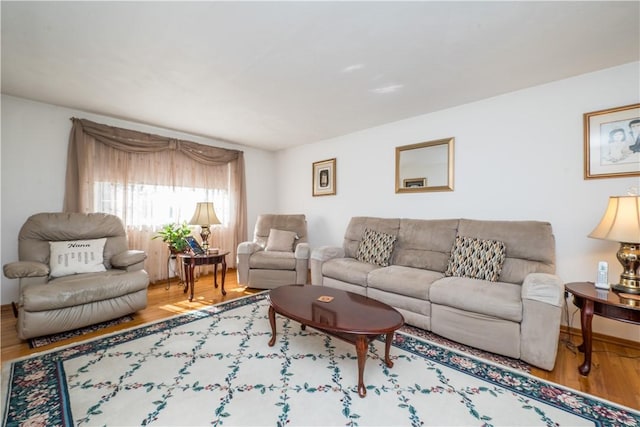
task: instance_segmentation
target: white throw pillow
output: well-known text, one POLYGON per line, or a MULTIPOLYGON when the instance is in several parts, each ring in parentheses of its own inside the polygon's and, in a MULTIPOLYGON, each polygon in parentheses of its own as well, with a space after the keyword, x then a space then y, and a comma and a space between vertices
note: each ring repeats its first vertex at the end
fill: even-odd
POLYGON ((106 271, 103 254, 106 238, 100 238, 102 239, 49 242, 50 246, 50 277, 60 277, 74 274, 106 271))
POLYGON ((268 251, 293 252, 293 243, 298 237, 296 233, 291 231, 287 231, 274 229, 270 229, 267 245, 265 250, 268 251))

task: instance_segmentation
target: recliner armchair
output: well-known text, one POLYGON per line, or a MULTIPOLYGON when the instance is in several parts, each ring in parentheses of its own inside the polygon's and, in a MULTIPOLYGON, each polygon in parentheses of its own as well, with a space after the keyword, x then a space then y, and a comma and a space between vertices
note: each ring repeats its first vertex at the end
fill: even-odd
POLYGON ((117 216, 101 213, 41 213, 30 216, 21 228, 18 238, 19 261, 6 264, 3 270, 6 277, 19 280, 19 298, 17 306, 17 328, 19 338, 25 339, 62 332, 113 319, 138 311, 146 307, 149 278, 143 266, 146 255, 143 251, 128 249, 126 233, 122 222, 117 216))
POLYGON ((272 289, 281 285, 294 284, 307 284, 310 250, 307 240, 307 224, 305 215, 301 214, 289 215, 263 214, 258 217, 255 227, 253 241, 240 243, 237 250, 237 270, 238 284, 261 289, 272 289))

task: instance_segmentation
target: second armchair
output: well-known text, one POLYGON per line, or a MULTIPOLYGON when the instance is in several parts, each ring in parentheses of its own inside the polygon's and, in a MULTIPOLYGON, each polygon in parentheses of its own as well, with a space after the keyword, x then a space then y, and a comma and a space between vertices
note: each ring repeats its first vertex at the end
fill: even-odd
POLYGON ((269 289, 288 284, 307 284, 310 250, 307 240, 307 222, 304 214, 286 215, 266 214, 259 216, 256 222, 253 241, 241 243, 238 247, 237 254, 237 266, 238 284, 261 289, 269 289))

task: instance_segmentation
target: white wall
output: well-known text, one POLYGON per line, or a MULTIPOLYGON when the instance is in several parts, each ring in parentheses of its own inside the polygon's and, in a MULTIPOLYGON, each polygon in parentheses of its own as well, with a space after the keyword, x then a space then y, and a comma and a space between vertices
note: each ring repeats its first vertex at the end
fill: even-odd
MULTIPOLYGON (((549 221, 553 226, 557 248, 557 272, 565 282, 594 280, 597 261, 604 260, 610 264, 610 281, 614 281, 623 270, 615 257, 618 243, 590 239, 586 236, 596 225, 604 212, 609 196, 625 194, 630 186, 640 186, 638 177, 584 180, 583 129, 583 113, 640 102, 640 62, 626 65, 572 78, 397 122, 321 142, 279 152, 277 159, 279 206, 281 212, 302 212, 308 216, 310 242, 312 246, 341 244, 346 225, 352 216, 361 215, 388 217, 431 218, 520 219, 549 221), (455 188, 454 192, 405 194, 395 194, 395 147, 455 136, 455 188), (312 162, 337 157, 337 196, 311 197, 312 162)), ((640 342, 639 327, 596 317, 593 324, 595 331, 640 342)), ((572 314, 575 307, 570 304, 572 326, 579 327, 579 315, 572 314)))
MULTIPOLYGON (((56 212, 62 209, 64 191, 67 149, 72 117, 84 118, 105 124, 183 139, 224 148, 236 149, 244 151, 247 186, 247 201, 248 231, 251 236, 257 215, 266 211, 276 212, 275 176, 271 173, 275 164, 275 153, 255 149, 202 137, 69 109, 9 96, 2 94, 1 165, 1 255, 2 265, 17 260, 17 237, 20 227, 30 215, 39 212, 56 212)), ((2 276, 1 303, 6 304, 17 298, 17 281, 2 276)))

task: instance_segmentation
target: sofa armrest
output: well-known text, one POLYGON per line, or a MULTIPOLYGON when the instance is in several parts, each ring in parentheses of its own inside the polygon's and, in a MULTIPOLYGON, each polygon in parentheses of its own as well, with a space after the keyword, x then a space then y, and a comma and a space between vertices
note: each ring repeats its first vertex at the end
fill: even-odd
POLYGON ((3 268, 4 275, 8 278, 15 279, 30 277, 45 277, 49 275, 50 269, 48 265, 39 262, 25 261, 19 261, 13 262, 4 265, 3 268))
POLYGON ((140 250, 128 250, 119 253, 113 256, 110 261, 111 264, 114 268, 127 270, 128 271, 132 271, 143 268, 143 263, 147 256, 145 252, 140 250))
POLYGON ((299 243, 296 247, 295 249, 294 256, 296 259, 301 259, 308 260, 310 256, 310 251, 311 253, 310 247, 308 243, 299 243))
POLYGON ((538 273, 533 273, 526 276, 521 290, 523 312, 520 328, 521 333, 520 354, 521 359, 538 367, 551 371, 554 367, 556 360, 562 312, 562 308, 564 304, 564 285, 558 276, 552 274, 538 273))
POLYGON ((344 248, 333 246, 322 246, 314 249, 311 253, 310 259, 311 281, 312 285, 323 285, 322 266, 326 261, 336 258, 343 258, 345 254, 344 248))
POLYGON ((564 284, 559 277, 553 274, 541 273, 531 273, 525 277, 522 287, 522 299, 532 300, 553 305, 559 307, 563 306, 564 300, 564 284))
POLYGON ((330 259, 337 258, 344 258, 345 254, 344 248, 340 247, 330 246, 322 246, 313 250, 311 254, 311 259, 320 261, 324 262, 330 259))

